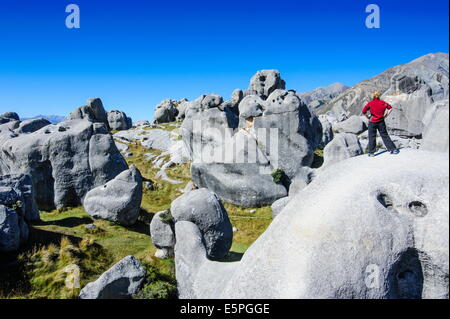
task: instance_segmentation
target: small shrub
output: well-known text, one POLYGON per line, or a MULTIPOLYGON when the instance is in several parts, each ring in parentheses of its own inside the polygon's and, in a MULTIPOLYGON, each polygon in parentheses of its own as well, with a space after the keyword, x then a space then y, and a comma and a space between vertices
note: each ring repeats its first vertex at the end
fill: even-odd
POLYGON ((279 184, 281 184, 283 181, 285 177, 285 175, 284 171, 281 169, 278 168, 274 170, 271 175, 273 179, 274 183, 279 184))
POLYGON ((174 220, 172 215, 171 214, 170 210, 165 211, 164 213, 160 214, 160 217, 161 221, 167 224, 169 224, 173 222, 174 220))

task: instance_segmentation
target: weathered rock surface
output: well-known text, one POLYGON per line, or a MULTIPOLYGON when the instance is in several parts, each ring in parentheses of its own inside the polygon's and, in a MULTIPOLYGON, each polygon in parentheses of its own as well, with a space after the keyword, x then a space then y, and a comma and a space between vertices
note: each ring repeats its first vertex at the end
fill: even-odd
POLYGON ((368 129, 367 125, 365 120, 360 116, 359 116, 354 115, 343 121, 333 124, 333 129, 338 133, 350 133, 355 134, 357 135, 362 133, 368 129))
POLYGON ((100 98, 90 98, 85 106, 82 106, 76 109, 69 115, 67 119, 70 120, 83 119, 87 120, 91 122, 99 122, 105 124, 109 130, 108 123, 108 119, 107 114, 103 106, 103 104, 100 98))
POLYGON ((25 220, 35 220, 39 219, 39 213, 33 204, 31 183, 28 176, 0 176, 0 252, 5 252, 14 251, 18 249, 20 245, 28 240, 29 232, 28 226, 25 220))
POLYGON ((421 149, 426 150, 441 152, 449 152, 449 99, 439 102, 435 103, 429 111, 424 117, 424 124, 423 139, 421 149))
POLYGON ((333 138, 334 137, 333 128, 331 123, 328 118, 324 115, 320 115, 319 118, 320 123, 321 121, 322 129, 322 140, 320 144, 319 143, 319 148, 323 149, 333 138))
POLYGON ((167 100, 163 100, 160 104, 156 106, 156 108, 155 112, 153 116, 153 123, 156 124, 167 123, 175 121, 177 116, 179 112, 176 105, 176 101, 171 100, 169 99, 165 99, 167 100))
POLYGON ((100 218, 119 223, 126 226, 135 224, 139 216, 141 200, 142 200, 142 177, 138 169, 133 164, 129 169, 124 171, 118 175, 112 180, 103 185, 93 189, 88 192, 85 197, 83 203, 85 209, 88 214, 95 218, 100 218))
POLYGON ((289 197, 285 197, 276 201, 271 205, 272 213, 272 218, 275 218, 283 209, 289 202, 292 199, 289 197))
POLYGON ((249 88, 245 95, 255 94, 260 96, 265 99, 276 89, 280 89, 285 90, 285 82, 281 78, 280 74, 278 70, 261 70, 256 73, 251 79, 249 88))
POLYGON ((132 126, 132 119, 125 114, 124 112, 116 110, 112 110, 112 111, 107 112, 107 117, 109 126, 111 130, 119 131, 123 130, 127 130, 131 128, 132 126))
POLYGON ((327 166, 349 158, 364 154, 358 138, 355 134, 347 133, 339 133, 334 135, 334 139, 325 147, 323 152, 324 158, 324 166, 327 166))
POLYGON ((300 93, 299 96, 303 103, 305 103, 309 107, 316 109, 326 104, 331 100, 350 88, 340 83, 336 83, 325 87, 321 87, 314 90, 308 92, 300 93))
POLYGON ((32 119, 21 122, 19 126, 15 132, 18 134, 28 133, 32 133, 42 128, 51 124, 48 120, 41 118, 37 118, 39 119, 32 119))
POLYGON ((95 281, 87 284, 81 291, 79 297, 82 299, 120 299, 129 298, 139 291, 146 275, 146 271, 137 259, 132 256, 127 256, 117 263, 104 273, 95 281))
POLYGON ((12 121, 20 121, 20 118, 18 114, 14 112, 7 112, 0 115, 0 124, 4 124, 9 122, 12 121))
POLYGON ((201 188, 182 195, 172 202, 171 209, 171 213, 176 224, 181 221, 190 221, 198 226, 202 234, 206 249, 207 256, 212 259, 218 259, 224 257, 228 252, 231 247, 233 235, 232 227, 225 209, 216 194, 204 188, 201 188))
POLYGON ((244 207, 253 207, 272 204, 276 200, 287 195, 284 187, 273 182, 270 173, 277 168, 282 169, 289 178, 293 178, 302 167, 313 164, 314 151, 322 141, 322 127, 317 117, 299 98, 294 91, 286 91, 279 88, 284 86, 284 82, 279 77, 279 72, 263 71, 256 74, 252 79, 250 86, 253 90, 247 90, 243 95, 245 96, 239 104, 239 118, 228 108, 220 109, 221 99, 215 96, 202 96, 191 104, 182 127, 182 136, 193 162, 191 168, 194 183, 200 187, 206 187, 214 191, 222 200, 244 207), (246 120, 253 119, 253 128, 247 126, 246 120), (206 99, 214 103, 205 103, 206 99), (268 81, 265 85, 262 81, 268 81))
POLYGON ((176 224, 176 231, 185 241, 177 241, 175 252, 178 286, 181 298, 301 298, 448 298, 449 241, 449 185, 448 154, 415 150, 404 150, 395 157, 385 154, 373 158, 357 157, 346 160, 323 170, 309 186, 295 196, 272 223, 267 230, 247 251, 240 262, 231 264, 212 262, 203 257, 204 249, 195 226, 191 224, 176 224))
POLYGON ((155 254, 156 257, 161 258, 167 258, 173 256, 173 250, 175 243, 174 224, 174 220, 166 220, 162 217, 169 215, 169 211, 163 211, 155 214, 151 222, 150 227, 150 233, 153 243, 158 250, 155 254))
POLYGON ((89 190, 112 179, 128 167, 125 161, 116 147, 104 124, 91 122, 86 120, 68 120, 55 125, 49 125, 33 133, 14 135, 4 139, 0 147, 0 174, 4 175, 22 173, 31 176, 36 202, 40 210, 51 210, 56 208, 80 205, 82 199, 89 190))
POLYGON ((23 216, 27 221, 36 221, 40 219, 39 212, 37 205, 35 201, 34 193, 31 176, 27 175, 21 174, 19 175, 4 175, 0 176, 0 188, 11 188, 15 190, 15 191, 21 199, 22 208, 23 216))

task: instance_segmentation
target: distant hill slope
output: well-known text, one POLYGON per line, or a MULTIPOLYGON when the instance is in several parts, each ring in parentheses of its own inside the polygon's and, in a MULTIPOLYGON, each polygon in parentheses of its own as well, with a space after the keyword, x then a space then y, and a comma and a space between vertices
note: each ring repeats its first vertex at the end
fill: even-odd
POLYGON ((328 86, 318 88, 314 90, 308 92, 300 93, 299 95, 303 102, 314 109, 319 108, 337 96, 346 91, 349 87, 343 84, 339 83, 335 83, 328 86))
POLYGON ((63 121, 67 119, 66 118, 65 116, 51 115, 38 115, 33 117, 27 118, 21 118, 22 121, 32 119, 43 118, 47 120, 53 124, 55 124, 63 121))
MULTIPOLYGON (((412 80, 413 82, 427 85, 431 91, 430 97, 435 101, 448 97, 449 71, 449 53, 431 53, 414 60, 406 64, 395 66, 372 78, 361 82, 332 99, 331 101, 319 109, 317 113, 322 114, 330 111, 339 118, 343 115, 349 116, 359 114, 362 108, 371 98, 372 92, 378 90, 383 94, 392 90, 394 86, 400 84, 409 87, 415 84, 402 81, 404 77, 408 81, 412 80)), ((402 86, 396 89, 402 91, 402 86)))

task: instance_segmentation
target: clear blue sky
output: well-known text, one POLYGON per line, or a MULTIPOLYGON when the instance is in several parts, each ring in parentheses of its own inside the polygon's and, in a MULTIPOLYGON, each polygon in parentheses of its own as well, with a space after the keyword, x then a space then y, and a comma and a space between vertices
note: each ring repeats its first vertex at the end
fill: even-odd
POLYGON ((66 115, 76 107, 83 105, 88 97, 101 97, 107 109, 122 109, 135 119, 151 119, 156 104, 166 98, 180 99, 186 97, 191 100, 204 93, 218 93, 228 98, 234 88, 247 88, 249 79, 257 70, 272 68, 280 70, 288 88, 304 91, 336 82, 352 85, 371 77, 394 65, 405 63, 430 52, 448 52, 448 0, 381 0, 291 1, 283 0, 163 1, 125 0, 121 1, 69 0, 65 1, 25 0, 1 0, 0 5, 0 112, 14 110, 24 117, 40 114, 66 115), (371 3, 377 3, 381 9, 381 29, 367 29, 365 25, 365 6, 371 3), (65 6, 71 3, 79 4, 81 12, 81 29, 67 29, 65 25, 65 6))

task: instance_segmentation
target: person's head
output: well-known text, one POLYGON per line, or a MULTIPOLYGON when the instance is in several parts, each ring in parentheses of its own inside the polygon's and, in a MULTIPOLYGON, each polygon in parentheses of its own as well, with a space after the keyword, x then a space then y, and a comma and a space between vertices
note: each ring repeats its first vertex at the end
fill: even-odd
POLYGON ((375 99, 380 99, 381 95, 380 91, 375 91, 372 96, 374 100, 375 99))

